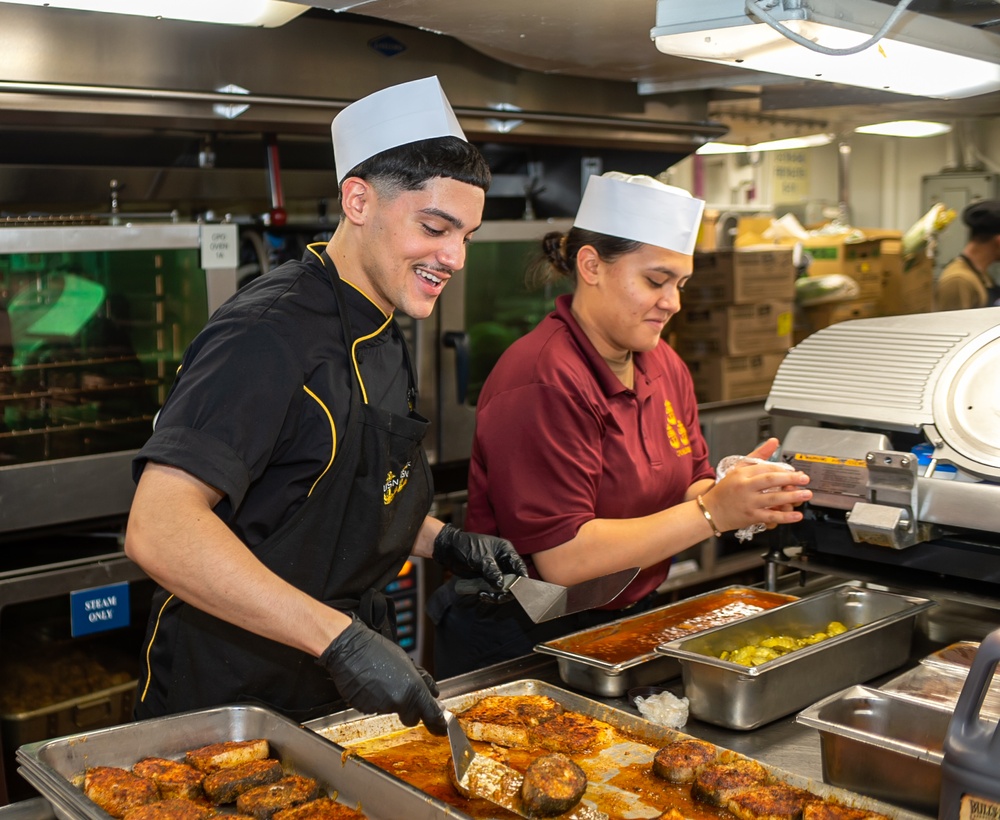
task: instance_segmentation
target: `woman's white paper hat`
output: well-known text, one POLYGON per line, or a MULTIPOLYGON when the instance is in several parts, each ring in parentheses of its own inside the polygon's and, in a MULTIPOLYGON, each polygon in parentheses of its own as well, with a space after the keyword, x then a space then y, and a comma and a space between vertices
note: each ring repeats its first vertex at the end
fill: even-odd
POLYGON ((705 203, 681 188, 666 185, 648 176, 638 175, 631 176, 618 172, 608 172, 603 175, 589 177, 574 223, 576 227, 660 247, 687 255, 693 255, 705 203))
POLYGON ((433 76, 381 89, 347 106, 334 119, 331 126, 338 183, 361 162, 381 152, 395 147, 430 138, 452 136, 467 140, 437 77, 433 76))

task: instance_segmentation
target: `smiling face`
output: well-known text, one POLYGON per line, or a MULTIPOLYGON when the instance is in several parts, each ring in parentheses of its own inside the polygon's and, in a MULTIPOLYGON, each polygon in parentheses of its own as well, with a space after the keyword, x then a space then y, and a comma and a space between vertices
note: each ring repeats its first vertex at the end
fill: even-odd
POLYGON ((480 224, 485 200, 483 189, 449 178, 438 177, 428 180, 421 190, 384 193, 366 184, 358 234, 356 264, 347 266, 341 273, 366 293, 388 314, 397 309, 415 318, 426 318, 449 279, 464 266, 467 242, 480 224))
POLYGON ((574 294, 573 308, 588 336, 602 355, 617 359, 629 351, 647 351, 655 348, 668 321, 680 308, 680 292, 690 277, 693 269, 693 257, 651 245, 644 245, 607 263, 599 257, 590 245, 582 247, 577 256, 577 287, 574 294))

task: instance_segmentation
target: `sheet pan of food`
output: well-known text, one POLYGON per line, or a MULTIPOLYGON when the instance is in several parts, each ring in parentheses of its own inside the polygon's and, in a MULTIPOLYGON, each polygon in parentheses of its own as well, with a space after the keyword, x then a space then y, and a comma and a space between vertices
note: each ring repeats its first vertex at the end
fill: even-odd
POLYGON ((202 820, 229 815, 245 820, 354 820, 364 818, 433 820, 451 816, 448 806, 352 756, 343 756, 340 750, 315 733, 269 710, 252 706, 229 706, 143 721, 21 746, 16 753, 21 773, 50 803, 63 820, 202 820))
MULTIPOLYGON (((669 820, 781 820, 880 820, 916 820, 920 815, 766 765, 554 685, 539 680, 520 680, 445 699, 444 704, 457 715, 479 756, 491 756, 523 774, 539 757, 559 753, 572 758, 587 778, 580 802, 562 818, 583 810, 614 820, 663 817, 669 820)), ((406 728, 393 716, 360 717, 349 711, 310 722, 305 726, 344 748, 346 756, 356 756, 426 794, 449 805, 457 817, 490 820, 517 816, 481 799, 463 797, 456 788, 447 739, 432 736, 422 727, 406 728)))

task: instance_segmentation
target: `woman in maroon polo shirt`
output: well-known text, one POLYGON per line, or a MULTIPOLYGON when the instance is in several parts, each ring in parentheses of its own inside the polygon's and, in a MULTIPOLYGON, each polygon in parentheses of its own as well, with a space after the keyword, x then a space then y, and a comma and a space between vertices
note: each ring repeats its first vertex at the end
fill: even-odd
MULTIPOLYGON (((488 606, 445 585, 434 594, 427 610, 436 624, 435 673, 444 678, 529 653, 538 642, 620 617, 622 608, 650 606, 652 593, 666 579, 673 556, 712 535, 761 523, 770 527, 802 519, 794 507, 809 499, 808 476, 768 463, 747 463, 717 482, 700 429, 692 382, 686 366, 660 336, 667 322, 680 308, 680 293, 693 271, 693 251, 704 203, 648 177, 631 177, 614 172, 590 179, 569 234, 549 233, 542 242, 549 275, 570 277, 575 292, 558 298, 554 312, 507 350, 489 376, 479 397, 469 479, 468 528, 508 538, 525 559, 532 577, 567 586, 628 567, 641 566, 641 573, 619 597, 604 609, 533 624, 515 602, 488 606)), ((766 460, 776 451, 778 440, 770 439, 749 455, 766 460)))

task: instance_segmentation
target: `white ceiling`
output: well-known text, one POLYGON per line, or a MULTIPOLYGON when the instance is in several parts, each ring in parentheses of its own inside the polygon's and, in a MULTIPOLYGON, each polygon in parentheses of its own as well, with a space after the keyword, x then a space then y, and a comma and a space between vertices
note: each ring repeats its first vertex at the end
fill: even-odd
MULTIPOLYGON (((802 119, 801 131, 850 131, 855 125, 904 118, 955 120, 966 118, 1000 116, 1000 92, 961 100, 934 100, 795 80, 664 55, 657 51, 648 34, 655 23, 655 0, 502 0, 496 3, 479 0, 308 0, 313 7, 364 15, 448 35, 489 56, 518 67, 548 73, 637 82, 641 93, 699 90, 709 96, 709 113, 731 127, 730 141, 768 139, 769 126, 802 119)), ((915 0, 908 9, 1000 32, 1000 0, 915 0)), ((887 15, 897 0, 885 0, 887 15)), ((685 3, 698 0, 673 0, 685 3)))

